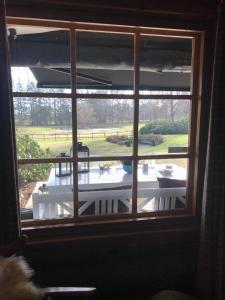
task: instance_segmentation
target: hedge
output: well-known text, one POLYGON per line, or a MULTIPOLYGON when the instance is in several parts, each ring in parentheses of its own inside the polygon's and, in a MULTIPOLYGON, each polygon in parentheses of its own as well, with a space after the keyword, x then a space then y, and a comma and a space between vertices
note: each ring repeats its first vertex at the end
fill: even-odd
POLYGON ((155 121, 147 124, 140 128, 139 133, 142 134, 151 134, 149 133, 156 134, 164 134, 162 135, 169 134, 187 134, 188 132, 188 119, 184 119, 173 122, 163 121, 155 121))

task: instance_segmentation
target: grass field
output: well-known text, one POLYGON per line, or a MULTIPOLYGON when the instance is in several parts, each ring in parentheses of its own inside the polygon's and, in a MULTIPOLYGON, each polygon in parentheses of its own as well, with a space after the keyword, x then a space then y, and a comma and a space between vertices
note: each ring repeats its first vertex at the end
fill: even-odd
POLYGON ((22 127, 16 127, 16 132, 19 134, 26 134, 30 135, 41 134, 49 134, 62 133, 67 131, 53 126, 24 126, 22 127))
MULTIPOLYGON (((35 139, 43 150, 49 148, 53 156, 57 155, 61 152, 66 152, 68 155, 72 146, 72 138, 67 136, 68 132, 71 133, 68 130, 58 129, 54 127, 34 127, 29 126, 17 128, 17 134, 27 134, 35 139), (57 138, 53 136, 55 134, 57 138)), ((91 155, 103 156, 105 155, 109 156, 114 155, 128 155, 132 153, 132 147, 121 146, 116 144, 111 143, 106 141, 103 135, 99 136, 97 135, 92 138, 91 135, 93 133, 101 132, 102 129, 95 129, 91 130, 85 129, 79 132, 83 134, 89 134, 89 137, 84 137, 78 140, 89 147, 91 155)), ((164 153, 168 153, 168 146, 188 146, 188 135, 183 135, 164 135, 163 138, 164 142, 157 146, 139 145, 139 154, 147 154, 164 153)), ((131 131, 131 125, 124 125, 117 128, 104 128, 107 135, 110 135, 117 131, 121 134, 131 131)))

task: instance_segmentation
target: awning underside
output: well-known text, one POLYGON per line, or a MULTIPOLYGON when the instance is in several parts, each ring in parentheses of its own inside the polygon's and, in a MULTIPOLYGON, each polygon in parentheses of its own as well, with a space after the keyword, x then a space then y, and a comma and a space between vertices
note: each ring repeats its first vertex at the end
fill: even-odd
MULTIPOLYGON (((127 90, 133 89, 134 73, 134 41, 132 35, 98 33, 94 32, 81 32, 77 33, 76 45, 77 55, 76 59, 77 67, 77 84, 78 88, 127 90)), ((37 86, 43 88, 70 88, 70 55, 69 34, 67 30, 47 31, 43 31, 35 29, 27 31, 21 27, 9 28, 9 37, 11 60, 12 66, 19 67, 29 67, 37 81, 37 86)), ((190 38, 175 38, 169 37, 143 36, 141 41, 140 50, 140 89, 145 90, 190 90, 192 47, 192 42, 190 38)))
MULTIPOLYGON (((133 89, 134 77, 134 73, 130 70, 109 70, 99 69, 97 70, 83 69, 77 71, 77 88, 84 89, 125 90, 129 90, 133 89)), ((149 72, 141 72, 141 79, 140 90, 181 90, 188 91, 190 88, 190 73, 185 73, 167 72, 163 73, 149 72)), ((68 69, 61 71, 44 68, 30 68, 37 82, 37 88, 71 88, 70 70, 68 69)))

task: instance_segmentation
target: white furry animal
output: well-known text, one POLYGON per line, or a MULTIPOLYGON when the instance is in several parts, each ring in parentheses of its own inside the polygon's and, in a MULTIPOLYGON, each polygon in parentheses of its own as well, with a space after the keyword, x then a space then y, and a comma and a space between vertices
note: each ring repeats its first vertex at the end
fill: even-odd
POLYGON ((33 272, 30 268, 26 262, 23 257, 10 257, 8 258, 0 257, 0 300, 38 300, 42 299, 42 295, 41 290, 34 286, 30 280, 30 278, 33 272))

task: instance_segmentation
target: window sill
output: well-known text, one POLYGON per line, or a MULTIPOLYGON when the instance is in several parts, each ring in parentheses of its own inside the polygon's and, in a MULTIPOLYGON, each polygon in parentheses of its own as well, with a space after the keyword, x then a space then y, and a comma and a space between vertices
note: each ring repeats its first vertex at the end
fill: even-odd
POLYGON ((28 244, 43 244, 60 243, 72 241, 87 240, 110 238, 114 237, 133 236, 146 235, 154 237, 154 241, 164 239, 178 238, 184 240, 197 241, 199 237, 199 223, 197 218, 189 215, 178 215, 180 216, 150 218, 141 218, 121 220, 113 220, 109 221, 74 223, 50 225, 43 225, 26 227, 22 228, 22 233, 27 235, 29 237, 28 244))

